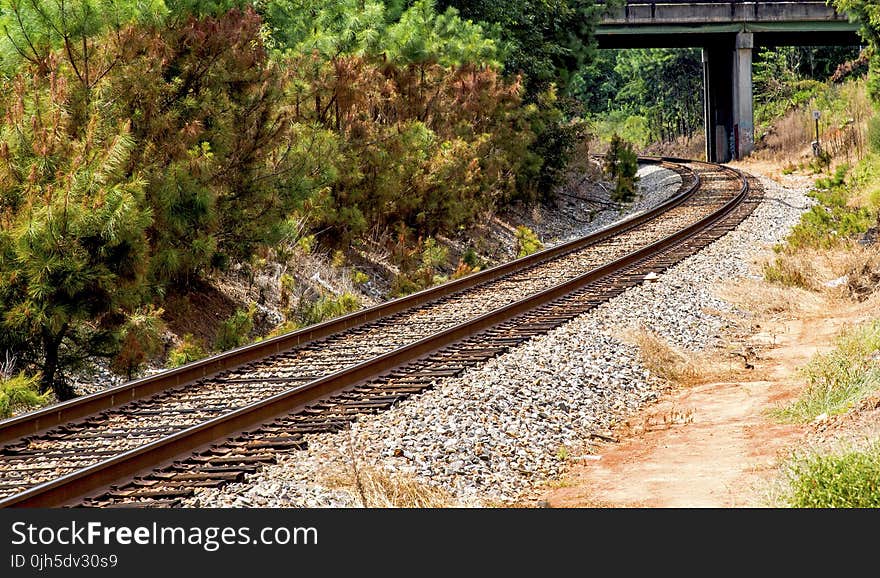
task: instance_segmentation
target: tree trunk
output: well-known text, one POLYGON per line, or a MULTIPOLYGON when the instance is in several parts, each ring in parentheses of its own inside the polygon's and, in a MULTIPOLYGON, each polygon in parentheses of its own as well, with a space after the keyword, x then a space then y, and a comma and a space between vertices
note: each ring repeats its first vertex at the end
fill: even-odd
POLYGON ((66 329, 66 324, 57 335, 54 335, 47 330, 43 328, 43 336, 44 360, 40 388, 41 394, 51 389, 55 394, 58 401, 64 401, 75 397, 73 387, 61 380, 56 379, 57 372, 59 365, 59 351, 66 329))

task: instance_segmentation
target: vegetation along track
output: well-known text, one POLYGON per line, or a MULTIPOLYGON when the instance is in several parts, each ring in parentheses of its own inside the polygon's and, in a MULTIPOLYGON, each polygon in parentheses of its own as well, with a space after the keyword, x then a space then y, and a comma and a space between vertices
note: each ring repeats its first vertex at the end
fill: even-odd
POLYGON ((11 419, 0 423, 0 507, 92 506, 103 507, 173 507, 200 486, 219 487, 274 461, 279 452, 305 448, 304 434, 337 431, 359 415, 387 409, 401 399, 431 387, 438 379, 454 376, 533 337, 553 329, 642 281, 649 272, 660 272, 731 230, 749 214, 762 195, 758 181, 729 167, 682 159, 644 158, 640 162, 661 164, 683 176, 678 192, 656 208, 584 237, 458 280, 340 318, 11 419))

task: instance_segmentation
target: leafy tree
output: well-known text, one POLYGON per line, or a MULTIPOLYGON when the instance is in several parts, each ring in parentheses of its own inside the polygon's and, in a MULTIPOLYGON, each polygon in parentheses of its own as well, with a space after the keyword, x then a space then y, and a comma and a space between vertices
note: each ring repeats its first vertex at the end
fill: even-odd
POLYGON ((287 102, 287 77, 280 62, 271 60, 261 41, 262 18, 250 8, 243 12, 234 9, 219 17, 193 18, 162 28, 131 28, 124 33, 122 62, 106 79, 107 104, 118 118, 131 118, 132 136, 142 145, 133 153, 128 170, 139 169, 145 176, 147 197, 155 217, 149 232, 152 259, 151 278, 161 286, 170 283, 184 287, 211 269, 248 256, 259 246, 276 242, 286 233, 286 218, 303 195, 311 192, 297 161, 297 145, 290 121, 292 111, 287 102))
POLYGON ((494 68, 474 65, 450 66, 427 62, 398 65, 385 60, 348 56, 327 61, 312 55, 299 57, 290 67, 297 72, 293 84, 297 126, 319 126, 335 135, 335 154, 327 157, 324 164, 335 164, 336 178, 306 203, 325 239, 342 245, 374 226, 377 230, 394 229, 401 225, 419 230, 425 236, 466 225, 515 190, 518 169, 531 138, 527 116, 531 111, 521 108, 520 84, 505 81, 494 68))
POLYGON ((577 96, 596 117, 618 119, 612 129, 619 134, 628 130, 633 141, 643 127, 648 128, 644 140, 656 142, 669 142, 680 136, 690 137, 702 127, 702 99, 693 97, 702 93, 701 57, 698 49, 631 49, 627 50, 602 50, 591 65, 581 71, 575 91, 577 96), (626 122, 631 127, 623 127, 626 122))
POLYGON ((397 64, 422 63, 437 63, 445 65, 478 64, 499 66, 500 47, 491 30, 460 17, 458 10, 452 7, 438 13, 434 0, 417 0, 404 9, 403 2, 387 10, 383 2, 356 0, 330 1, 278 0, 267 4, 265 11, 275 45, 296 54, 316 54, 331 60, 345 56, 366 57, 380 55, 397 64))
POLYGON ((869 78, 868 89, 872 99, 876 102, 880 102, 880 4, 873 0, 832 0, 833 4, 838 11, 847 14, 861 25, 860 33, 863 39, 869 44, 869 78))
POLYGON ((386 24, 384 3, 374 0, 274 0, 265 4, 263 9, 274 46, 282 50, 287 50, 292 54, 317 54, 327 59, 345 55, 363 55, 375 52, 386 24))
POLYGON ((434 0, 418 0, 402 14, 399 21, 389 26, 383 37, 383 50, 393 62, 404 64, 414 63, 418 64, 435 62, 445 65, 479 64, 497 68, 501 64, 498 59, 500 54, 497 40, 491 36, 491 32, 478 24, 460 18, 458 10, 452 7, 447 8, 444 13, 437 13, 434 0))
POLYGON ((120 63, 118 57, 106 58, 108 51, 101 46, 119 41, 119 36, 126 25, 132 22, 154 20, 165 14, 166 10, 162 0, 0 0, 0 56, 3 70, 8 74, 13 72, 24 62, 34 66, 39 74, 48 74, 59 65, 54 61, 60 56, 67 64, 74 80, 81 86, 69 104, 74 116, 80 116, 79 124, 85 127, 92 91, 107 73, 120 63))

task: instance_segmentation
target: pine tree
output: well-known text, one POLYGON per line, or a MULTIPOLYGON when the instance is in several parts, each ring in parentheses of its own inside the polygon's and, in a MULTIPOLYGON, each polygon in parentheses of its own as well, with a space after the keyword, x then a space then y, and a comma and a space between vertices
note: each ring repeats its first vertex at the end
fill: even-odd
POLYGON ((623 140, 616 132, 612 137, 604 161, 604 169, 607 175, 615 181, 615 188, 611 196, 614 201, 624 203, 632 201, 636 192, 638 164, 638 158, 631 144, 623 140))
POLYGON ((3 345, 41 372, 41 391, 53 390, 59 400, 71 398, 74 392, 65 380, 65 371, 95 355, 109 355, 114 346, 114 330, 125 318, 124 312, 138 306, 144 294, 143 275, 147 263, 145 231, 152 217, 144 199, 144 181, 124 172, 133 144, 127 125, 106 122, 98 110, 92 110, 87 126, 76 127, 68 114, 71 96, 64 78, 22 74, 15 79, 14 89, 3 103, 7 116, 0 138, 0 205, 3 223, 0 241, 0 333, 5 334, 3 345))

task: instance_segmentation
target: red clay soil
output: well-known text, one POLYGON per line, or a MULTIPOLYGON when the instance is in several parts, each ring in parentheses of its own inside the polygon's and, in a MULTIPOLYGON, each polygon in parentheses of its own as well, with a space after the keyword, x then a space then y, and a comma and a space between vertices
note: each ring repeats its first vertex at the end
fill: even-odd
POLYGON ((576 460, 564 480, 545 492, 542 499, 550 507, 728 508, 751 507, 768 507, 767 492, 778 475, 777 466, 789 451, 804 443, 816 424, 782 425, 766 412, 796 397, 805 384, 798 371, 814 354, 828 348, 842 324, 860 319, 862 312, 852 310, 835 317, 782 321, 770 331, 765 326, 763 335, 755 335, 754 339, 775 342, 762 349, 753 369, 742 369, 732 380, 674 389, 662 400, 631 420, 615 434, 620 439, 593 448, 593 453, 576 460))

